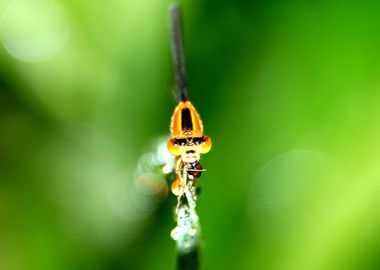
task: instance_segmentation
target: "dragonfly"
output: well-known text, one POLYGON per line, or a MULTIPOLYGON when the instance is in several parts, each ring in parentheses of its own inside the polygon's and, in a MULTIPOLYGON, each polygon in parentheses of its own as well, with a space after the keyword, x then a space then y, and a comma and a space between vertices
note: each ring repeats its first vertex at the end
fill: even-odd
POLYGON ((211 150, 212 144, 211 137, 203 135, 203 124, 199 115, 193 104, 187 100, 179 102, 175 108, 172 116, 170 128, 171 136, 167 144, 168 151, 176 157, 176 162, 175 171, 177 176, 170 187, 173 194, 179 197, 183 195, 187 184, 191 187, 195 186, 195 182, 201 175, 204 170, 200 162, 201 155, 207 153, 211 150))

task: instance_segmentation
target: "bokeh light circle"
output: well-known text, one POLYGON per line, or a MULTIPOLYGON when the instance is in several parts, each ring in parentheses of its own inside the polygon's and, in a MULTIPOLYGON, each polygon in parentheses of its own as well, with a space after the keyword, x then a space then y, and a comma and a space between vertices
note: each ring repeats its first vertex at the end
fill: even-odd
POLYGON ((332 169, 332 162, 326 155, 320 152, 311 150, 294 150, 278 156, 271 160, 260 169, 252 186, 249 197, 248 204, 249 213, 255 230, 262 232, 267 231, 273 236, 274 232, 281 233, 300 226, 310 229, 316 229, 313 227, 318 226, 316 205, 319 193, 323 193, 325 183, 330 177, 330 173, 332 169))
POLYGON ((38 62, 46 60, 53 56, 63 48, 67 40, 69 33, 69 24, 63 8, 58 2, 51 0, 12 0, 6 7, 2 15, 0 26, 0 34, 2 43, 8 52, 14 57, 20 60, 28 62, 38 62))

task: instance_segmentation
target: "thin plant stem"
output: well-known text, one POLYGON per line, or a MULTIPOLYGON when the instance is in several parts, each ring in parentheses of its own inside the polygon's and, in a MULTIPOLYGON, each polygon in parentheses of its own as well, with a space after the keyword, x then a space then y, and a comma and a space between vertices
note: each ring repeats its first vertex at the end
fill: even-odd
MULTIPOLYGON (((196 189, 193 181, 189 179, 189 176, 186 170, 176 172, 181 181, 182 189, 182 194, 178 198, 178 203, 175 213, 177 225, 171 232, 171 237, 176 241, 177 253, 177 270, 195 270, 200 269, 200 262, 199 258, 201 241, 200 236, 201 229, 198 216, 195 209, 196 205, 196 189)), ((174 4, 170 6, 171 28, 171 46, 176 86, 177 98, 179 102, 188 100, 187 84, 187 80, 182 35, 181 12, 178 4, 174 4)))
POLYGON ((196 190, 191 180, 189 181, 187 172, 185 170, 177 173, 183 184, 183 193, 178 198, 178 202, 175 214, 176 214, 177 226, 172 230, 171 235, 173 239, 177 241, 177 270, 193 270, 200 269, 199 257, 201 240, 200 235, 201 230, 198 216, 195 209, 196 207, 196 190))
POLYGON ((188 100, 187 87, 187 80, 185 62, 182 33, 181 12, 180 8, 178 4, 172 4, 170 8, 171 22, 171 43, 172 57, 174 68, 177 95, 178 101, 184 101, 188 100))

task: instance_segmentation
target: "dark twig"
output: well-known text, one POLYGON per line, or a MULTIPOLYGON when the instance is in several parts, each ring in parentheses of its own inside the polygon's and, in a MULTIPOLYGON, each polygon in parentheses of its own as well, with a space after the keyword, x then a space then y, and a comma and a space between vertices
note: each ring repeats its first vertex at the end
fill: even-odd
MULTIPOLYGON (((196 270, 200 269, 199 255, 200 247, 200 227, 197 215, 195 211, 195 203, 196 199, 190 191, 191 186, 188 183, 188 175, 186 173, 181 175, 185 183, 187 192, 180 197, 179 200, 176 213, 177 219, 177 227, 172 232, 172 237, 177 243, 177 270, 196 270)), ((187 81, 185 65, 185 60, 182 37, 181 11, 178 4, 174 4, 170 7, 171 23, 171 46, 175 77, 177 94, 178 101, 184 101, 188 100, 187 87, 187 81)))
POLYGON ((180 270, 196 270, 200 269, 199 256, 199 248, 196 248, 191 251, 192 252, 181 254, 179 254, 177 258, 177 269, 180 270))
POLYGON ((179 209, 177 212, 177 237, 175 237, 177 244, 177 270, 196 270, 200 269, 200 262, 199 258, 201 241, 200 238, 200 226, 197 215, 195 211, 195 201, 189 202, 188 199, 193 200, 192 196, 187 191, 179 200, 179 209))
POLYGON ((170 7, 171 19, 171 46, 174 69, 176 83, 177 97, 179 101, 185 101, 188 99, 187 90, 187 80, 185 64, 185 59, 183 46, 182 35, 181 12, 178 4, 174 4, 170 7))

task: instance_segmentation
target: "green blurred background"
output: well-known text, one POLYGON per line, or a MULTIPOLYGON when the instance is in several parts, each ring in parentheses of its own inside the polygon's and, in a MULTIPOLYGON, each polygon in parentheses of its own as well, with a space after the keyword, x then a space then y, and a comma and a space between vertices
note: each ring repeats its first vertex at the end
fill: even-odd
MULTIPOLYGON (((207 170, 199 181, 203 191, 197 203, 203 232, 202 264, 207 269, 309 270, 317 269, 380 270, 380 3, 375 1, 257 1, 194 0, 183 1, 185 45, 191 99, 202 116, 206 133, 213 138, 213 149, 201 161, 207 170)), ((0 0, 0 217, 0 270, 175 269, 175 243, 168 235, 175 224, 171 214, 176 201, 173 195, 164 196, 167 188, 158 177, 158 186, 150 179, 148 183, 154 189, 142 190, 136 184, 136 170, 158 137, 168 134, 170 117, 175 104, 168 29, 168 0, 111 0, 107 1, 73 0, 0 0)))

